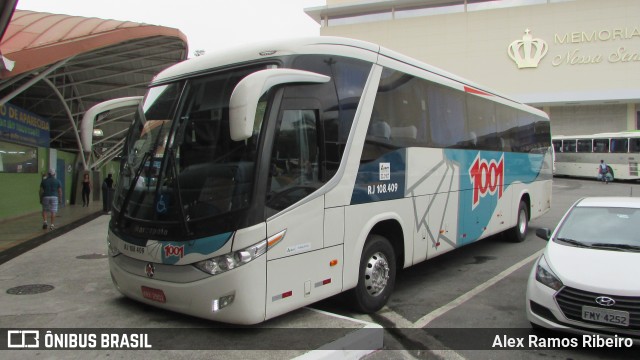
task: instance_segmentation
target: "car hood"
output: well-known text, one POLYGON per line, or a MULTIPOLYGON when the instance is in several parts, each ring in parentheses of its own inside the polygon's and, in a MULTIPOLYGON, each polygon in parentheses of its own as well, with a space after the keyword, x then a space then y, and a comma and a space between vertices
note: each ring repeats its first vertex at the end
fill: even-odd
POLYGON ((561 244, 550 241, 545 251, 545 258, 555 275, 559 277, 565 286, 593 292, 624 296, 640 296, 640 287, 638 283, 638 274, 640 274, 640 253, 582 248, 561 244))

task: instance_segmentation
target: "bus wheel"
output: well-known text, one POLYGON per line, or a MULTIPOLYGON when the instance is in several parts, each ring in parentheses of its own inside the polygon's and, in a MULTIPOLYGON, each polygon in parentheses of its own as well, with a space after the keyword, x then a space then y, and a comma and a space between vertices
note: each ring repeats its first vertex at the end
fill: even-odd
POLYGON ((387 302, 393 290, 395 284, 396 266, 395 252, 392 246, 386 238, 382 236, 373 234, 369 236, 365 244, 360 262, 358 284, 351 292, 353 305, 358 311, 365 313, 372 313, 377 311, 383 307, 387 302))
POLYGON ((514 242, 521 242, 525 240, 528 228, 528 211, 526 202, 521 201, 519 205, 517 217, 517 221, 516 226, 510 229, 508 236, 514 242))

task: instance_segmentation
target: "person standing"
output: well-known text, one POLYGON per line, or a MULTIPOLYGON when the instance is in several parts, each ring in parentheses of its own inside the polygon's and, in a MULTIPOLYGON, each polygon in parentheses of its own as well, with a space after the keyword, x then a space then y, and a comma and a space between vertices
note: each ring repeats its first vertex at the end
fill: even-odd
POLYGON ((83 207, 88 207, 89 203, 89 198, 91 190, 91 185, 89 175, 88 173, 85 173, 83 178, 82 187, 82 191, 83 207))
POLYGON ((42 212, 43 222, 42 229, 47 229, 48 224, 47 221, 47 212, 49 215, 49 227, 52 231, 55 226, 54 224, 55 218, 58 208, 59 201, 62 201, 62 186, 59 180, 55 178, 56 173, 54 169, 49 169, 47 178, 41 181, 40 187, 40 191, 42 202, 42 212))
POLYGON ((598 174, 598 179, 605 182, 605 184, 608 184, 609 180, 608 175, 609 177, 609 169, 608 165, 603 161, 605 160, 601 160, 599 165, 598 174))
POLYGON ((113 186, 113 183, 112 174, 108 174, 107 178, 105 178, 102 184, 103 211, 107 213, 110 209, 111 203, 111 199, 110 199, 113 186))

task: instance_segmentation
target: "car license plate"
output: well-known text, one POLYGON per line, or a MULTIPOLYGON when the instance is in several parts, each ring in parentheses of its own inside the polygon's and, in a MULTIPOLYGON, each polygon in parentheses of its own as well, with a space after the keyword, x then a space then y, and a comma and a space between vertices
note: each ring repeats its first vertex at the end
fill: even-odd
POLYGON ((163 291, 159 289, 149 288, 151 287, 142 286, 141 288, 143 297, 157 302, 164 303, 166 302, 166 298, 163 291))
POLYGON ((582 306, 582 319, 592 321, 613 325, 618 325, 629 326, 629 313, 625 311, 612 310, 593 307, 587 306, 582 306))

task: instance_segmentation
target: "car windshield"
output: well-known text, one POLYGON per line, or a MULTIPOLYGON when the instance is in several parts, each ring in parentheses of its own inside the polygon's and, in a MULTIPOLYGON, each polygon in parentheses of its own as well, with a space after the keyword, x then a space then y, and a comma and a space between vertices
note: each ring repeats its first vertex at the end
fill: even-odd
POLYGON ((623 250, 636 251, 640 250, 640 209, 613 207, 575 207, 570 213, 562 224, 554 240, 558 242, 576 246, 583 246, 615 250, 623 250))
POLYGON ((129 134, 123 158, 121 175, 114 204, 118 214, 119 223, 125 220, 172 224, 183 229, 172 235, 193 234, 194 228, 202 232, 208 226, 214 226, 207 219, 230 215, 249 206, 253 189, 257 144, 266 104, 262 103, 257 112, 253 136, 245 141, 234 141, 230 138, 229 121, 229 98, 236 84, 247 75, 258 69, 250 67, 211 75, 185 82, 178 82, 151 88, 138 112, 129 134))

